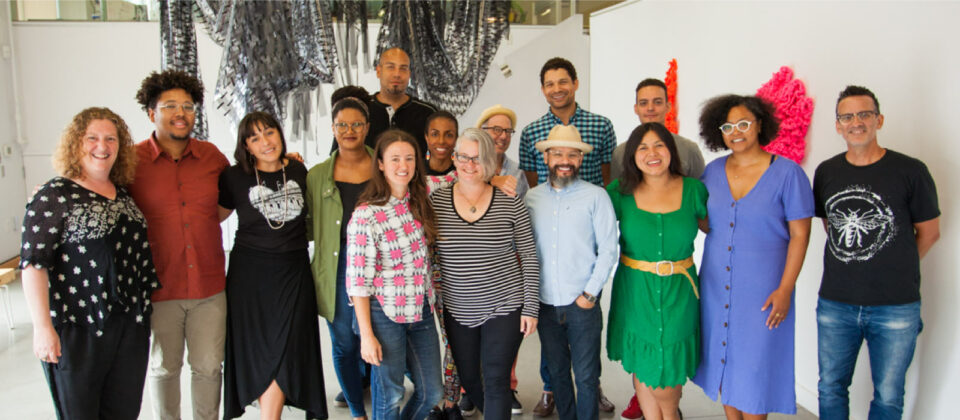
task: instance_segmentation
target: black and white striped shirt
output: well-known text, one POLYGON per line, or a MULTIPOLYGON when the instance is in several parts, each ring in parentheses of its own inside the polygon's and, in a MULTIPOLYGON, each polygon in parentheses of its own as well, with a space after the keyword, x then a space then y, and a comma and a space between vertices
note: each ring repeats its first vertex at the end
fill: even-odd
POLYGON ((442 279, 440 288, 445 308, 460 324, 469 327, 479 326, 491 318, 508 314, 520 308, 522 316, 537 317, 539 310, 539 264, 528 211, 520 198, 508 196, 495 187, 488 210, 481 218, 471 223, 465 222, 455 210, 452 186, 435 192, 431 197, 436 214, 439 232, 436 248, 438 252, 442 279))

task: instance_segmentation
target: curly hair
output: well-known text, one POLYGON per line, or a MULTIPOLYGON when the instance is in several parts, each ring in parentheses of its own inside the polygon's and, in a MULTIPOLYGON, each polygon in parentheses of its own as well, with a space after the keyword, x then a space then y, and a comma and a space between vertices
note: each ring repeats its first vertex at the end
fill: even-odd
POLYGON ((643 181, 643 173, 637 166, 635 157, 640 144, 647 133, 652 132, 665 144, 670 155, 670 162, 668 166, 668 172, 673 175, 680 176, 685 176, 674 138, 671 132, 662 124, 658 122, 648 122, 640 125, 633 130, 626 143, 622 162, 623 172, 620 178, 620 193, 627 195, 632 195, 634 191, 643 181))
POLYGON ((86 153, 83 148, 86 131, 90 123, 96 120, 108 120, 116 127, 119 142, 117 156, 109 175, 110 181, 116 185, 124 186, 134 182, 137 156, 133 141, 126 123, 120 116, 109 109, 104 107, 91 107, 84 110, 74 116, 70 124, 65 128, 57 147, 53 155, 53 165, 60 175, 66 178, 81 179, 85 177, 82 160, 86 153))
POLYGON ((738 106, 743 106, 757 118, 756 122, 759 126, 758 139, 760 145, 765 146, 775 139, 779 131, 779 121, 775 115, 775 109, 770 103, 756 96, 745 96, 730 94, 715 97, 707 101, 704 106, 699 120, 700 130, 700 135, 708 149, 715 152, 728 150, 719 127, 726 122, 731 109, 738 106))
POLYGON ((204 87, 201 81, 197 78, 185 72, 176 70, 167 70, 160 72, 153 72, 142 81, 140 88, 136 94, 135 98, 144 111, 155 108, 158 99, 164 92, 175 89, 182 89, 190 95, 193 102, 198 106, 203 103, 203 95, 204 87))
MULTIPOLYGON (((408 143, 414 150, 415 162, 415 171, 413 177, 408 186, 409 197, 409 206, 414 218, 422 224, 425 239, 428 245, 432 245, 437 237, 438 233, 434 210, 430 200, 425 180, 426 168, 418 143, 411 135, 401 129, 389 129, 378 135, 375 150, 376 160, 382 163, 384 153, 389 146, 398 142, 408 143)), ((377 165, 372 165, 372 174, 365 189, 358 198, 356 202, 379 206, 385 205, 389 201, 391 194, 391 188, 384 175, 377 165)))

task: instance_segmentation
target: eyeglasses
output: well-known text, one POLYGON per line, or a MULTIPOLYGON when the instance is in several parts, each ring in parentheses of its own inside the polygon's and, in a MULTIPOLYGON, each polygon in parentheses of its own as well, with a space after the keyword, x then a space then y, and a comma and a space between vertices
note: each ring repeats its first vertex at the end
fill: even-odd
POLYGON ((358 133, 362 131, 363 127, 365 127, 367 123, 357 121, 359 122, 354 122, 349 124, 342 122, 335 123, 334 126, 339 134, 343 134, 347 132, 348 128, 353 132, 358 133))
POLYGON ((569 160, 574 160, 578 159, 582 157, 583 153, 582 151, 575 151, 566 153, 556 150, 548 150, 547 153, 550 157, 558 159, 565 158, 569 160))
POLYGON ((873 121, 879 114, 877 111, 869 110, 854 113, 838 114, 837 119, 841 124, 846 125, 851 123, 854 121, 854 117, 865 123, 873 121))
POLYGON ((454 156, 457 161, 464 164, 471 162, 474 164, 480 164, 480 156, 469 156, 464 154, 456 153, 455 152, 454 156))
POLYGON ((516 131, 512 129, 506 129, 501 127, 495 126, 485 126, 480 128, 491 131, 495 136, 499 136, 503 133, 505 133, 509 136, 513 134, 516 131))
POLYGON ((748 131, 751 127, 753 122, 746 120, 741 120, 735 123, 726 123, 722 124, 719 128, 722 133, 726 135, 729 135, 733 133, 735 129, 743 133, 748 131))
POLYGON ((176 112, 179 108, 182 111, 187 114, 192 114, 196 112, 196 106, 192 103, 187 103, 179 104, 170 102, 172 103, 165 103, 158 106, 161 111, 168 113, 176 112))

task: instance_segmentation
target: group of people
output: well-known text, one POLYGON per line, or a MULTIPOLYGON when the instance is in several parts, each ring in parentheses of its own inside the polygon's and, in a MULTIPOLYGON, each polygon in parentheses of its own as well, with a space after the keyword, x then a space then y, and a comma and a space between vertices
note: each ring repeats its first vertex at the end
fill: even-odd
POLYGON ((106 108, 88 108, 77 115, 65 131, 53 158, 60 175, 38 188, 26 207, 21 253, 24 287, 34 325, 34 352, 42 362, 59 419, 137 418, 147 377, 156 419, 180 418, 180 375, 185 347, 191 370, 194 419, 215 419, 219 416, 222 374, 224 419, 239 417, 256 400, 263 419, 277 419, 285 405, 300 407, 311 418, 328 418, 317 314, 328 322, 334 367, 341 391, 333 403, 365 420, 364 391, 370 387, 373 419, 459 419, 478 410, 488 419, 504 419, 520 411, 515 370, 521 341, 537 331, 541 341, 540 373, 545 389, 533 413, 565 419, 593 419, 614 408, 599 388, 603 315, 598 299, 613 273, 606 341, 607 355, 632 375, 635 392, 622 417, 678 420, 682 386, 690 379, 723 404, 727 419, 761 419, 771 412, 795 414, 794 347, 794 287, 805 257, 813 216, 822 218, 827 237, 818 312, 820 418, 848 417, 848 389, 861 342, 868 340, 875 387, 870 418, 900 418, 905 374, 920 330, 919 262, 939 236, 936 184, 922 162, 878 145, 876 136, 884 121, 874 93, 849 85, 836 101, 836 127, 848 150, 819 165, 812 185, 800 165, 765 151, 780 129, 772 106, 755 96, 723 95, 707 101, 700 116, 700 135, 707 149, 731 152, 705 166, 698 144, 668 131, 663 124, 670 107, 664 82, 649 78, 637 85, 634 109, 641 123, 619 147, 610 120, 577 106, 575 66, 563 58, 548 59, 539 75, 549 112, 521 130, 519 163, 506 156, 518 117, 499 104, 486 109, 474 126, 461 130, 456 117, 407 94, 411 60, 401 48, 383 51, 376 68, 381 90, 372 95, 354 85, 340 88, 331 96, 334 144, 329 159, 308 169, 297 154, 288 153, 281 123, 268 113, 251 112, 239 123, 233 166, 214 145, 190 137, 204 90, 198 79, 176 70, 150 74, 136 96, 156 130, 136 146, 123 119, 106 108), (239 224, 227 267, 219 223, 236 211, 239 224), (698 231, 707 233, 699 272, 692 256, 698 231), (408 378, 415 388, 404 404, 404 382, 408 378))

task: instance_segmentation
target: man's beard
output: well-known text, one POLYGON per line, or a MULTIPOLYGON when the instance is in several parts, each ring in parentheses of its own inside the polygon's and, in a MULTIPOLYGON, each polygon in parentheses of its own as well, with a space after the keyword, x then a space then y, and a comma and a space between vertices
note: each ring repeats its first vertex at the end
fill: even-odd
POLYGON ((572 175, 565 177, 559 177, 557 173, 557 167, 562 166, 560 165, 556 165, 549 168, 549 180, 552 185, 557 188, 565 188, 573 182, 579 177, 579 169, 581 168, 571 165, 563 165, 572 167, 572 175))

